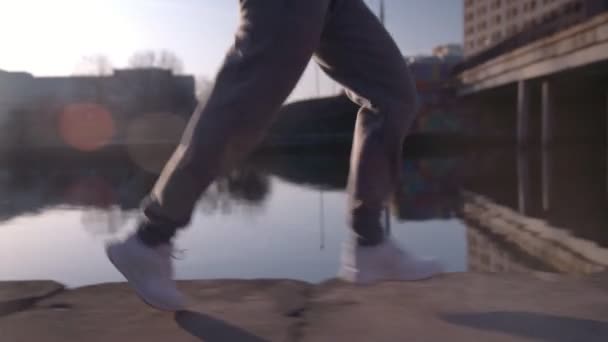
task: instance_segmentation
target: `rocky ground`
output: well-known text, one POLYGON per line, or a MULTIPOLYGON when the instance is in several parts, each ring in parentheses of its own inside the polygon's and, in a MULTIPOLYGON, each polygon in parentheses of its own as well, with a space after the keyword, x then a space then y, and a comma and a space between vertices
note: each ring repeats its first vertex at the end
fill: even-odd
POLYGON ((156 311, 143 304, 124 283, 98 285, 69 289, 51 281, 31 282, 0 282, 0 341, 11 341, 559 341, 608 341, 608 274, 577 278, 548 274, 487 274, 463 273, 443 276, 427 281, 403 283, 391 282, 365 287, 354 286, 337 281, 330 281, 316 285, 290 280, 209 280, 183 281, 178 285, 191 299, 190 310, 175 314, 156 311))

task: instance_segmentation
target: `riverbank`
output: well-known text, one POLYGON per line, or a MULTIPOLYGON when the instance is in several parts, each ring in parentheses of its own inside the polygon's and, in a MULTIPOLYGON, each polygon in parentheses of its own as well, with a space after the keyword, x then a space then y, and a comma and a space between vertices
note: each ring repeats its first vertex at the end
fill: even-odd
POLYGON ((124 283, 97 285, 65 290, 60 284, 49 282, 0 282, 0 329, 4 341, 12 341, 449 341, 606 341, 608 337, 608 274, 579 278, 550 274, 490 274, 462 273, 443 276, 427 281, 403 283, 389 282, 372 286, 358 287, 333 280, 317 285, 288 280, 212 280, 180 281, 179 286, 191 299, 191 310, 173 315, 156 311, 141 303, 124 283))

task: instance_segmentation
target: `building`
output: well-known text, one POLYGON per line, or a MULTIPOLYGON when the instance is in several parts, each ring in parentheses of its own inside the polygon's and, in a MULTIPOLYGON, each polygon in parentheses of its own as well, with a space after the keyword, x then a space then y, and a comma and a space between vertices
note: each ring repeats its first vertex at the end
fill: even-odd
POLYGON ((26 110, 37 104, 47 105, 51 102, 61 104, 81 103, 85 102, 102 104, 131 112, 156 110, 157 111, 190 111, 195 104, 195 82, 192 76, 174 75, 171 71, 156 68, 114 70, 113 75, 103 76, 38 77, 22 72, 8 72, 0 70, 0 115, 6 115, 8 111, 21 110, 26 110))
POLYGON ((433 55, 438 57, 441 58, 462 58, 464 54, 462 45, 458 44, 444 44, 446 45, 441 45, 434 48, 433 51, 433 55))
POLYGON ((508 38, 520 33, 542 25, 575 21, 588 16, 598 8, 604 6, 603 0, 464 0, 464 56, 469 57, 487 49, 508 38))
MULTIPOLYGON (((196 105, 194 76, 174 75, 171 71, 157 68, 115 70, 110 76, 35 77, 26 73, 0 71, 0 146, 8 150, 13 146, 53 146, 63 144, 57 123, 65 116, 69 109, 78 108, 102 108, 105 112, 110 113, 113 127, 111 141, 117 143, 125 141, 129 125, 135 120, 143 115, 159 113, 169 113, 173 116, 179 116, 182 121, 186 121, 196 105)), ((81 110, 82 117, 77 120, 84 120, 92 114, 86 110, 81 110)), ((161 126, 156 130, 163 130, 161 126)))
POLYGON ((406 57, 407 62, 415 82, 421 101, 426 104, 436 103, 442 95, 441 92, 445 89, 449 87, 452 76, 452 69, 463 60, 463 50, 461 45, 457 44, 445 44, 434 48, 431 55, 423 55, 406 57))

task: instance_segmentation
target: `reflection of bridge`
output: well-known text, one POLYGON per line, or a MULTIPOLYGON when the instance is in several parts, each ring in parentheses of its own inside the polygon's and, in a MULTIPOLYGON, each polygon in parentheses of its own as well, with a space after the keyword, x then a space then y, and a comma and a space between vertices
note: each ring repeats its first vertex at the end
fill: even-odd
POLYGON ((493 161, 473 163, 476 171, 470 173, 464 187, 470 190, 463 195, 461 215, 469 227, 469 245, 472 268, 490 271, 510 268, 517 270, 555 270, 568 273, 580 274, 596 272, 608 268, 608 233, 605 228, 608 222, 607 199, 608 192, 603 185, 606 177, 601 171, 604 161, 601 157, 605 151, 591 151, 580 149, 544 149, 539 153, 513 151, 500 154, 493 161), (499 248, 495 247, 496 242, 500 244, 499 248), (511 251, 508 256, 504 250, 511 251))
POLYGON ((486 271, 496 271, 510 268, 517 271, 528 270, 555 270, 566 273, 577 274, 587 274, 605 270, 608 266, 608 248, 604 248, 591 241, 576 237, 564 230, 553 227, 541 220, 528 218, 506 207, 498 205, 484 197, 474 194, 466 193, 462 214, 469 226, 469 247, 470 263, 475 268, 486 271), (495 249, 484 235, 494 235, 495 240, 503 241, 511 246, 512 254, 521 254, 516 263, 511 256, 506 253, 504 245, 499 249, 495 249))
POLYGON ((470 271, 483 272, 529 272, 533 270, 549 271, 553 270, 541 261, 519 250, 517 246, 499 235, 491 233, 488 229, 478 226, 474 221, 465 221, 467 226, 468 262, 468 268, 470 271))

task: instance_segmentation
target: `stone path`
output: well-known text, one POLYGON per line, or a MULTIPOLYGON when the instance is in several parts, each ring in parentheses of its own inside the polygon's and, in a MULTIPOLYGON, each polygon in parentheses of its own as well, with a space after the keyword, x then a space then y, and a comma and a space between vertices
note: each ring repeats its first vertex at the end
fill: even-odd
POLYGON ((26 301, 20 308, 0 313, 0 336, 2 341, 558 341, 608 341, 608 275, 599 275, 592 278, 575 278, 546 274, 485 274, 463 273, 443 276, 429 281, 402 283, 391 282, 365 287, 354 286, 336 281, 315 285, 289 280, 221 280, 183 281, 178 285, 193 301, 189 311, 175 314, 156 311, 141 303, 125 284, 105 284, 65 290, 46 298, 40 298, 62 287, 53 283, 0 284, 0 304, 20 298, 26 301))

